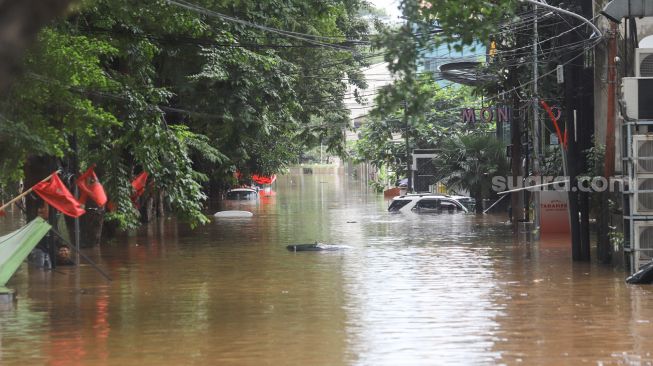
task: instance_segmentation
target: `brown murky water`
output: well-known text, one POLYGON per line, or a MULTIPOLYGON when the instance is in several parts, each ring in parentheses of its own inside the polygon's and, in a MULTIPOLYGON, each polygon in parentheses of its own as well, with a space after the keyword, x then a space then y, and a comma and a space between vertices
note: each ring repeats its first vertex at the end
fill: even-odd
MULTIPOLYGON (((388 214, 383 199, 365 192, 357 182, 332 176, 281 177, 274 196, 249 207, 256 214, 252 219, 215 221, 193 231, 170 220, 148 226, 135 236, 105 244, 101 249, 88 253, 110 272, 115 281, 107 283, 89 267, 59 269, 52 274, 24 265, 8 285, 18 291, 18 301, 12 308, 0 310, 0 365, 358 365, 559 364, 637 365, 653 363, 653 287, 625 285, 624 273, 590 264, 571 264, 568 244, 555 240, 534 244, 513 240, 509 229, 499 218, 444 214, 440 215, 388 214), (290 253, 285 245, 317 241, 349 245, 344 251, 321 253, 290 253)), ((2 232, 20 223, 0 219, 2 232)))

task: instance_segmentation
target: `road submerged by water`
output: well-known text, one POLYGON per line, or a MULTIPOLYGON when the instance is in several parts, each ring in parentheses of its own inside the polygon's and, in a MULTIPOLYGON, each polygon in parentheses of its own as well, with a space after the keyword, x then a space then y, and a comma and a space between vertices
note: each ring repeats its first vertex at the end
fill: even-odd
MULTIPOLYGON (((513 239, 504 217, 451 214, 430 215, 388 214, 384 200, 349 178, 334 176, 288 176, 278 179, 275 196, 262 198, 259 203, 238 208, 255 212, 253 219, 217 220, 194 231, 172 219, 150 224, 137 233, 86 252, 112 274, 113 283, 106 283, 91 267, 61 268, 49 273, 25 264, 7 285, 19 293, 15 306, 0 310, 0 365, 180 365, 184 364, 273 365, 356 365, 603 364, 645 365, 653 363, 653 287, 625 285, 623 272, 591 264, 571 263, 569 246, 564 240, 530 243, 513 239), (348 250, 319 252, 288 252, 287 244, 313 242, 346 245, 348 250)), ((11 218, 0 221, 2 233, 21 223, 11 218)))

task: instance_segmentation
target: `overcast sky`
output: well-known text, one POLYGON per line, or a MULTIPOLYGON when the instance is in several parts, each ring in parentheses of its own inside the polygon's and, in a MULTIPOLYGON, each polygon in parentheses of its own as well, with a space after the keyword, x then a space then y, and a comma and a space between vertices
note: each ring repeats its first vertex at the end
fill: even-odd
POLYGON ((369 0, 375 7, 385 9, 386 12, 393 20, 402 15, 398 8, 399 0, 369 0))

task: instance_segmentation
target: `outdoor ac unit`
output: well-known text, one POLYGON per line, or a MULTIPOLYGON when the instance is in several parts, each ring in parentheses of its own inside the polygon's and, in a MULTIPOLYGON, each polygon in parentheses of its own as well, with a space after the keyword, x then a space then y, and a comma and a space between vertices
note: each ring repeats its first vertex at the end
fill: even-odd
POLYGON ((637 268, 649 262, 653 259, 653 222, 649 221, 636 221, 634 224, 634 244, 635 266, 637 268))
POLYGON ((653 135, 634 135, 632 144, 633 150, 633 155, 635 171, 636 174, 653 174, 653 135))
POLYGON ((623 96, 623 100, 625 104, 627 118, 636 119, 653 120, 653 77, 628 77, 622 79, 623 96))
POLYGON ((637 48, 636 51, 635 62, 636 74, 634 74, 638 77, 653 77, 653 48, 637 48))
POLYGON ((634 201, 632 204, 633 213, 637 215, 653 215, 653 175, 649 174, 644 176, 640 175, 635 177, 634 187, 634 201))

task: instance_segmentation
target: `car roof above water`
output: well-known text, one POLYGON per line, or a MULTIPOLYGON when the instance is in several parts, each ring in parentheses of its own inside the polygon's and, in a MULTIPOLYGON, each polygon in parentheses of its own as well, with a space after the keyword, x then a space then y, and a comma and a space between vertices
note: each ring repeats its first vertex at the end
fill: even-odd
POLYGON ((445 195, 439 194, 423 193, 425 194, 411 193, 409 194, 394 197, 393 199, 405 199, 426 198, 453 198, 453 197, 445 195))

